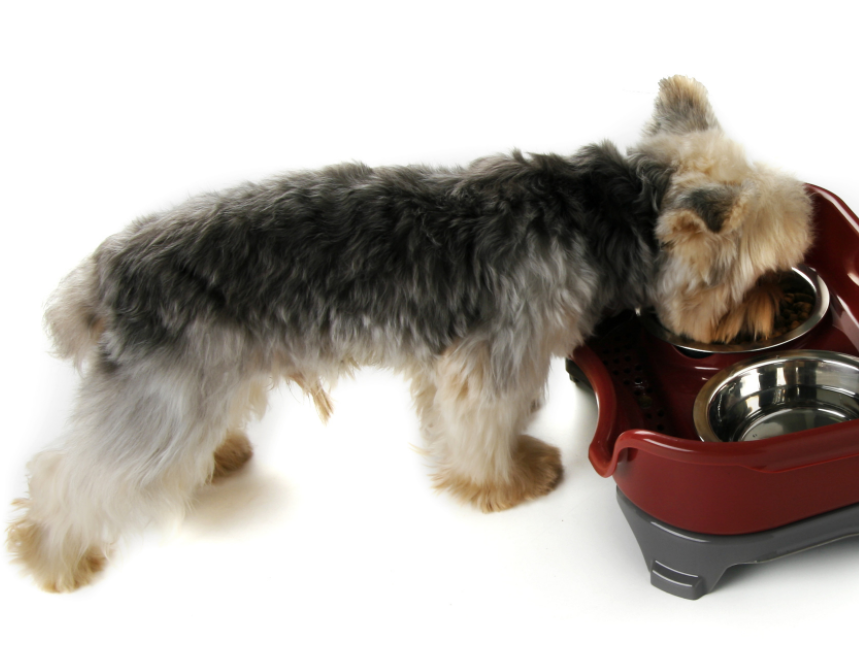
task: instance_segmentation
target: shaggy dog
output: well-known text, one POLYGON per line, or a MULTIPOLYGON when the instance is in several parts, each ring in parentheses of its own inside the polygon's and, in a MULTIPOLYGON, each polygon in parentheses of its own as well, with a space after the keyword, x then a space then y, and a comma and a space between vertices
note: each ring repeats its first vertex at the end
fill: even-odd
POLYGON ((290 379, 312 397, 323 418, 331 411, 326 390, 338 376, 362 364, 382 365, 402 372, 409 380, 429 453, 436 464, 435 484, 486 511, 502 510, 550 492, 563 476, 559 450, 522 433, 546 381, 551 357, 572 353, 606 312, 652 304, 667 328, 700 341, 725 340, 743 331, 764 335, 772 326, 773 297, 760 278, 801 262, 810 241, 810 203, 800 182, 747 161, 738 145, 724 137, 700 83, 681 77, 662 80, 654 114, 641 142, 625 157, 610 143, 592 145, 571 156, 520 154, 482 159, 465 168, 396 167, 372 169, 356 163, 291 174, 198 197, 164 213, 143 218, 107 240, 65 280, 50 302, 46 318, 59 355, 74 359, 84 376, 66 437, 30 462, 29 498, 16 501, 21 510, 8 535, 9 549, 46 590, 67 591, 89 582, 122 532, 184 508, 200 484, 240 466, 252 453, 243 429, 250 414, 262 412, 272 379, 290 379))

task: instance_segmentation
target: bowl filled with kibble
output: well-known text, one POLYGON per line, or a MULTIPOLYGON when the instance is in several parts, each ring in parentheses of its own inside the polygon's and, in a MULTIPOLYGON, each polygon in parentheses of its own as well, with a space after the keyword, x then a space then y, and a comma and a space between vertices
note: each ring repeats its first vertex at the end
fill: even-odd
POLYGON ((778 281, 782 294, 779 311, 775 318, 772 335, 768 338, 755 340, 743 335, 730 342, 702 343, 678 335, 665 328, 651 309, 637 310, 641 323, 650 334, 677 347, 681 352, 693 356, 703 356, 719 353, 747 353, 767 350, 791 343, 803 337, 822 320, 829 307, 829 293, 825 284, 816 272, 808 266, 800 265, 781 275, 778 281))

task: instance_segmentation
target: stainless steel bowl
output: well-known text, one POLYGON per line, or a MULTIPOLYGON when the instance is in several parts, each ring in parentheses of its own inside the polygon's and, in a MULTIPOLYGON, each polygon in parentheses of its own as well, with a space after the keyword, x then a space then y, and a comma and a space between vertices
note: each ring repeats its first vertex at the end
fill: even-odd
POLYGON ((791 273, 815 298, 809 317, 796 328, 777 337, 740 344, 702 343, 676 335, 663 326, 652 309, 638 309, 637 314, 646 330, 652 335, 677 347, 685 353, 704 355, 719 353, 744 353, 762 351, 783 345, 801 337, 810 331, 825 315, 829 306, 829 293, 825 284, 814 270, 803 264, 792 269, 791 273))
POLYGON ((809 350, 791 350, 757 357, 727 367, 708 381, 697 396, 693 410, 694 426, 701 440, 711 442, 734 442, 759 440, 817 427, 859 418, 859 358, 833 352, 809 350))

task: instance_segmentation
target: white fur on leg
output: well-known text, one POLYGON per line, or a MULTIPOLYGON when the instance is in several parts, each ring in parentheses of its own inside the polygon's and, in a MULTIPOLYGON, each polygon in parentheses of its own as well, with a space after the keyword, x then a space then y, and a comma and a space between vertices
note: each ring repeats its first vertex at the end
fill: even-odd
POLYGON ((69 591, 88 583, 104 563, 114 542, 125 532, 183 512, 194 490, 211 476, 214 464, 213 454, 237 414, 236 405, 245 405, 252 385, 239 383, 236 378, 222 373, 203 376, 183 366, 172 367, 168 363, 149 360, 131 370, 110 369, 94 365, 84 380, 70 431, 60 447, 38 454, 30 464, 29 498, 17 503, 24 510, 9 528, 8 547, 45 590, 69 591))
POLYGON ((540 362, 521 371, 517 383, 511 383, 506 391, 500 393, 490 380, 485 349, 460 348, 453 348, 443 356, 437 368, 437 390, 432 398, 432 406, 424 406, 419 412, 430 440, 430 451, 439 460, 439 469, 434 478, 436 487, 447 490, 487 512, 507 509, 529 499, 544 495, 553 489, 563 477, 558 449, 521 433, 531 416, 533 399, 544 385, 548 371, 548 363, 540 362))

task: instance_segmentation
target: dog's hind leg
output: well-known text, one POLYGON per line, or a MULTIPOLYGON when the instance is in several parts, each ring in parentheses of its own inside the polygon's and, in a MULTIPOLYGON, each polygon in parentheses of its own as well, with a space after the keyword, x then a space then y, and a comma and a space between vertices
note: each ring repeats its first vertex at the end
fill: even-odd
POLYGON ((29 498, 16 502, 22 511, 8 530, 8 545, 13 554, 47 591, 69 591, 86 584, 104 564, 112 546, 124 532, 182 512, 196 488, 207 481, 216 466, 213 454, 235 422, 236 404, 246 405, 249 384, 225 364, 208 364, 164 356, 154 356, 126 366, 96 361, 85 375, 67 435, 56 448, 39 453, 30 463, 29 498))
POLYGON ((432 397, 432 409, 427 404, 419 412, 430 440, 430 451, 438 460, 439 468, 434 478, 436 487, 447 490, 487 512, 507 509, 527 500, 547 494, 561 482, 563 471, 559 449, 522 433, 531 416, 534 397, 539 395, 548 375, 548 361, 527 361, 515 376, 501 386, 493 379, 486 347, 457 346, 444 353, 436 368, 435 393, 424 392, 425 397, 432 397))
POLYGON ((222 440, 214 452, 214 467, 209 480, 218 481, 231 475, 243 468, 253 455, 253 447, 245 431, 245 426, 251 414, 261 419, 267 409, 267 392, 272 380, 265 374, 255 381, 241 384, 240 391, 235 393, 232 402, 229 425, 222 440))

